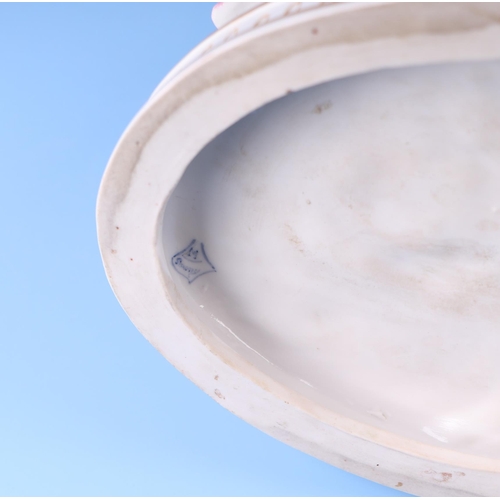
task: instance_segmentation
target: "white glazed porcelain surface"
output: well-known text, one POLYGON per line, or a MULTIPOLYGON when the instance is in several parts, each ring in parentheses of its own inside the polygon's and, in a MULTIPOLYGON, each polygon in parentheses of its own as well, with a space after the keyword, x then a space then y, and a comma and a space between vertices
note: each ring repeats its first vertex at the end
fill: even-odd
POLYGON ((352 418, 413 439, 500 460, 500 195, 500 62, 440 65, 381 71, 342 79, 284 97, 249 115, 213 141, 190 164, 166 206, 163 234, 165 252, 175 284, 197 303, 196 314, 227 344, 265 371, 324 406, 352 418), (176 255, 196 240, 190 254, 176 255), (198 242, 204 244, 205 257, 198 242))
POLYGON ((99 243, 108 278, 120 302, 140 331, 166 358, 220 404, 263 431, 322 460, 368 478, 420 495, 497 495, 500 491, 496 392, 498 387, 496 315, 498 267, 497 194, 500 29, 498 4, 334 4, 280 19, 230 39, 231 22, 212 38, 227 41, 174 70, 126 130, 110 160, 100 189, 97 212, 99 243))

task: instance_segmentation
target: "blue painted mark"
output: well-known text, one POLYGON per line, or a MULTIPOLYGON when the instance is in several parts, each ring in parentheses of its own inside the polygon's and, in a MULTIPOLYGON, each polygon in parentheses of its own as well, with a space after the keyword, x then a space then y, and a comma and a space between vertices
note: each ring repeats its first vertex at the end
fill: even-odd
POLYGON ((216 272, 215 267, 210 262, 205 252, 203 243, 193 239, 188 246, 173 256, 171 260, 172 264, 176 271, 187 279, 189 283, 191 283, 200 276, 212 272, 216 272))

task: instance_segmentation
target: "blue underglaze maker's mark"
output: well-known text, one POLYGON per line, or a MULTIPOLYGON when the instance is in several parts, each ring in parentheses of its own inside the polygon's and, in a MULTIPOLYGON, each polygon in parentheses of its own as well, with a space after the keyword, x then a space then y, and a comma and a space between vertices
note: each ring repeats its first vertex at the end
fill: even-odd
POLYGON ((204 274, 211 272, 216 272, 215 268, 208 259, 205 252, 203 243, 193 239, 187 247, 173 256, 171 260, 172 264, 176 271, 187 279, 189 283, 192 283, 195 279, 204 274))

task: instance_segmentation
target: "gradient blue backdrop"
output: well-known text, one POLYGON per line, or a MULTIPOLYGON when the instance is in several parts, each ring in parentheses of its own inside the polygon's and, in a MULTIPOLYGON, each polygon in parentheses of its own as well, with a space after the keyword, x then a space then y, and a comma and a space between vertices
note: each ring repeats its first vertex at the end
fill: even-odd
POLYGON ((2 327, 0 358, 0 495, 399 495, 403 494, 345 473, 270 438, 227 412, 170 366, 136 330, 118 304, 106 280, 97 246, 94 214, 97 191, 106 162, 122 131, 169 69, 214 29, 209 16, 213 4, 0 4, 0 91, 1 225, 1 286, 2 327))

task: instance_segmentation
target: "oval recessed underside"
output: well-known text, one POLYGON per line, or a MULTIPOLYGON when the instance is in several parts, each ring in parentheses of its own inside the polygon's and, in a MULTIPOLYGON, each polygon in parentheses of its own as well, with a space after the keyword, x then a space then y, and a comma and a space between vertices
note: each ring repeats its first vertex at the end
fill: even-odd
POLYGON ((445 64, 379 71, 338 80, 288 95, 250 114, 210 142, 190 164, 166 205, 162 232, 165 257, 170 275, 193 314, 225 343, 265 373, 318 404, 348 418, 424 443, 482 457, 500 459, 500 122, 500 61, 445 64))

